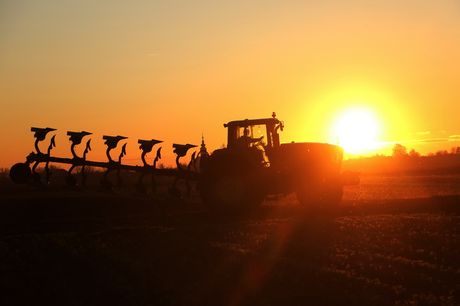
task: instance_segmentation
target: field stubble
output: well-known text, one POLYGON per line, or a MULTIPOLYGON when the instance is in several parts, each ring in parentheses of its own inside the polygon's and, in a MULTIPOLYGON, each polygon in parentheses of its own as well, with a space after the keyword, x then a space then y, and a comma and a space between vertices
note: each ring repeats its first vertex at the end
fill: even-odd
POLYGON ((140 198, 132 196, 80 194, 36 195, 4 196, 2 206, 0 248, 0 301, 1 305, 50 304, 89 305, 93 304, 166 305, 367 305, 460 305, 460 208, 460 177, 370 177, 363 177, 361 185, 347 188, 343 205, 335 215, 308 215, 292 196, 266 202, 258 212, 242 216, 217 216, 204 213, 198 200, 174 201, 168 197, 140 198))

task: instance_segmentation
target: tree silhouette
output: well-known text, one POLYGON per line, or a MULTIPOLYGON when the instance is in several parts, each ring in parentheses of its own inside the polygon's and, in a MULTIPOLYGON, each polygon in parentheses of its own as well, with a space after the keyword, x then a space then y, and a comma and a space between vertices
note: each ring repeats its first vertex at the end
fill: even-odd
POLYGON ((393 147, 392 152, 392 156, 395 157, 399 157, 408 156, 407 149, 406 147, 400 144, 395 144, 393 147))
POLYGON ((416 158, 421 156, 419 152, 418 152, 413 149, 411 149, 409 153, 409 156, 413 158, 416 158))
POLYGON ((459 155, 460 153, 460 147, 452 147, 450 153, 454 155, 459 155))

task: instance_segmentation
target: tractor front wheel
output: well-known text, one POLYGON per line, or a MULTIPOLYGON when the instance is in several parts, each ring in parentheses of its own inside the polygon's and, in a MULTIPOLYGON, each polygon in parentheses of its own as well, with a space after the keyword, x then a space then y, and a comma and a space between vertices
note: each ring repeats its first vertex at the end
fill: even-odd
POLYGON ((246 211, 258 206, 263 200, 263 195, 258 188, 251 183, 251 181, 244 177, 236 175, 222 175, 205 181, 200 185, 201 193, 204 204, 212 211, 237 212, 246 211))

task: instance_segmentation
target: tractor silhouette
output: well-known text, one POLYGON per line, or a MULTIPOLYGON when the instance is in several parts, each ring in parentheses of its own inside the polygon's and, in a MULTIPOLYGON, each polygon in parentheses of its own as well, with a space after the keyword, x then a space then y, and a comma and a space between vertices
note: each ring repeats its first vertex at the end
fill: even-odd
POLYGON ((203 201, 211 209, 233 209, 238 210, 257 206, 269 195, 296 193, 298 198, 299 202, 310 207, 333 208, 342 200, 343 186, 352 182, 346 180, 345 175, 341 173, 341 165, 343 157, 343 150, 339 146, 323 143, 280 143, 279 131, 283 131, 284 123, 276 118, 275 112, 271 118, 232 121, 224 124, 228 131, 228 144, 226 148, 215 150, 201 165, 201 169, 199 187, 203 201))

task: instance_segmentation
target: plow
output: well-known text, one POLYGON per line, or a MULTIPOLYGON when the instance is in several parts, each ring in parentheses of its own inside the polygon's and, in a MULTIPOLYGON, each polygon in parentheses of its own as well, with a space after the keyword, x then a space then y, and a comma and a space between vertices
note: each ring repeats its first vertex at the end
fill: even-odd
POLYGON ((284 128, 284 122, 277 119, 275 112, 268 118, 236 120, 223 124, 227 131, 227 146, 216 150, 208 154, 203 138, 199 150, 197 145, 189 144, 172 144, 172 151, 175 155, 176 168, 157 167, 162 155, 162 141, 155 139, 138 139, 141 165, 131 165, 123 163, 127 148, 127 137, 103 135, 107 161, 96 161, 88 159, 88 155, 91 150, 91 133, 86 131, 67 131, 70 147, 71 157, 58 157, 51 154, 56 146, 56 129, 31 127, 35 139, 34 146, 35 150, 27 156, 25 162, 14 164, 10 170, 10 177, 14 183, 44 185, 49 184, 52 174, 50 163, 69 166, 65 176, 65 183, 70 186, 87 186, 88 167, 103 169, 100 185, 105 190, 112 190, 123 185, 122 172, 128 172, 137 174, 136 189, 140 192, 146 193, 145 180, 150 177, 152 193, 157 191, 156 177, 163 176, 174 178, 168 192, 179 197, 184 194, 177 185, 184 183, 186 196, 191 194, 191 182, 195 182, 204 204, 210 209, 240 210, 259 205, 268 196, 295 193, 300 203, 312 207, 334 207, 341 201, 344 186, 359 183, 359 177, 354 173, 341 172, 343 154, 342 148, 334 144, 307 142, 295 143, 280 143, 280 133, 284 128), (47 138, 50 138, 45 153, 41 149, 47 138), (43 164, 43 170, 41 174, 36 170, 43 164), (113 151, 118 148, 119 152, 116 157, 113 151), (190 154, 188 162, 182 161, 190 154), (115 176, 115 183, 110 179, 115 176))
POLYGON ((52 155, 52 151, 56 146, 56 129, 47 127, 45 128, 31 127, 35 139, 34 146, 35 150, 28 155, 24 163, 17 163, 10 168, 10 177, 13 182, 20 184, 31 184, 42 186, 49 184, 52 176, 51 164, 69 165, 65 178, 65 183, 69 186, 81 186, 85 188, 88 174, 86 170, 89 167, 103 169, 103 174, 100 182, 102 189, 109 190, 121 187, 123 183, 121 171, 136 172, 138 176, 136 188, 139 192, 147 192, 144 183, 146 176, 150 176, 152 192, 156 190, 155 176, 164 176, 175 177, 170 190, 175 193, 179 193, 178 184, 182 179, 187 187, 187 194, 190 194, 190 180, 197 180, 199 169, 197 169, 197 160, 207 154, 203 141, 201 151, 192 153, 189 162, 184 165, 182 159, 186 156, 190 149, 198 147, 191 144, 173 144, 172 148, 175 155, 176 169, 159 168, 158 163, 162 156, 161 153, 162 147, 158 145, 164 141, 153 139, 138 139, 140 154, 141 165, 131 165, 122 163, 127 151, 126 136, 113 136, 105 135, 101 138, 104 140, 106 161, 96 161, 87 159, 88 154, 92 149, 90 137, 92 133, 85 131, 67 131, 70 143, 70 150, 72 157, 60 157, 52 155), (41 150, 42 144, 49 138, 49 142, 45 153, 41 150), (148 155, 156 148, 153 159, 149 164, 148 155), (116 182, 110 181, 111 173, 115 173, 116 182), (118 156, 114 156, 114 150, 120 147, 118 156), (44 165, 41 175, 38 171, 39 165, 44 165), (82 152, 78 154, 79 146, 82 152), (79 167, 79 174, 75 173, 79 167))

